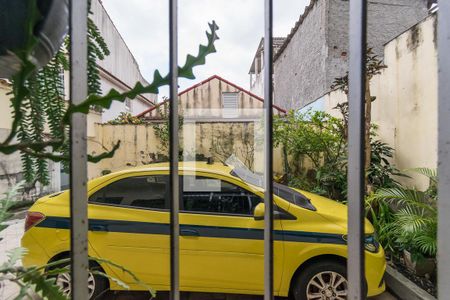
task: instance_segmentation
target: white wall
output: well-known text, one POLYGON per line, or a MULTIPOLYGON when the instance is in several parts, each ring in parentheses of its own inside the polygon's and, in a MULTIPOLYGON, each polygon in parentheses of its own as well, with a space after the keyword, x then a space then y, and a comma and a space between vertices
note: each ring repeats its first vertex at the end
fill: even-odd
MULTIPOLYGON (((432 15, 385 45, 385 64, 389 67, 373 79, 371 85, 371 92, 378 98, 373 102, 372 115, 373 122, 379 126, 378 132, 381 139, 392 146, 395 150, 395 155, 393 161, 399 169, 404 170, 420 167, 437 168, 437 79, 438 72, 437 63, 436 32, 436 15, 432 15)), ((336 115, 337 111, 332 109, 338 103, 346 100, 346 95, 335 91, 325 96, 325 110, 336 115)), ((401 179, 404 183, 413 183, 419 188, 425 188, 428 184, 428 180, 421 175, 417 175, 413 172, 407 172, 415 180, 401 179)))
MULTIPOLYGON (((128 90, 135 85, 138 81, 145 85, 148 83, 141 73, 138 65, 128 47, 109 16, 99 0, 94 0, 91 9, 93 12, 92 19, 99 29, 111 53, 102 61, 98 61, 99 66, 104 70, 100 70, 101 76, 101 82, 102 92, 106 93, 112 88, 122 92, 128 90)), ((105 111, 102 117, 102 122, 110 120, 116 117, 122 112, 129 112, 134 115, 139 113, 153 105, 149 102, 142 98, 144 97, 152 102, 156 102, 157 95, 153 94, 145 94, 139 99, 132 100, 131 110, 127 110, 125 104, 115 101, 111 107, 105 111)))

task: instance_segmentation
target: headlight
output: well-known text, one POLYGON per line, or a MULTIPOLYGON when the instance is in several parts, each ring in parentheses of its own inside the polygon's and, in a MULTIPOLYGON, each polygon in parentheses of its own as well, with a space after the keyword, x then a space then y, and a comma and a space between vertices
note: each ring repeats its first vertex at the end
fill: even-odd
MULTIPOLYGON (((368 251, 372 253, 377 253, 379 250, 379 243, 377 240, 376 234, 374 233, 375 234, 366 235, 364 240, 365 248, 368 251)), ((348 241, 348 237, 347 235, 343 235, 342 237, 346 242, 348 241)))
POLYGON ((370 252, 375 253, 377 253, 379 249, 379 244, 378 242, 375 234, 370 234, 372 235, 366 235, 365 240, 365 249, 370 252))

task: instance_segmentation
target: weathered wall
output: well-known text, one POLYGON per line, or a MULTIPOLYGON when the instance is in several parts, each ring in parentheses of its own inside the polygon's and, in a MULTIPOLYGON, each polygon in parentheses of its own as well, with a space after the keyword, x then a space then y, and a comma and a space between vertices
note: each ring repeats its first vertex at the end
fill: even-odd
MULTIPOLYGON (((387 44, 385 48, 385 63, 388 67, 382 74, 372 79, 371 86, 371 91, 377 98, 373 105, 372 117, 374 123, 379 126, 378 132, 381 139, 391 145, 395 150, 393 161, 399 169, 403 170, 420 167, 437 168, 437 78, 436 15, 432 15, 423 21, 387 44)), ((325 97, 325 110, 332 113, 337 113, 333 108, 339 102, 346 101, 346 96, 339 92, 332 92, 325 97)), ((416 180, 399 179, 406 183, 414 182, 418 188, 425 188, 429 182, 422 176, 407 172, 416 180)))
POLYGON ((5 81, 0 79, 0 110, 1 114, 0 121, 0 128, 5 129, 11 129, 12 115, 11 103, 9 99, 10 99, 10 95, 7 95, 11 90, 10 84, 5 81))
MULTIPOLYGON (((296 109, 301 108, 328 93, 335 78, 345 75, 348 68, 348 29, 349 7, 348 0, 311 0, 312 8, 308 9, 297 30, 292 36, 289 43, 276 60, 274 65, 275 95, 275 103, 286 109, 296 109)), ((426 0, 376 0, 368 2, 368 46, 374 48, 376 54, 383 56, 383 48, 384 44, 426 17, 428 13, 426 0)))
POLYGON ((274 103, 286 109, 292 109, 301 107, 308 103, 309 100, 313 100, 322 92, 326 90, 327 86, 325 73, 326 67, 327 46, 326 41, 327 19, 326 11, 327 5, 325 0, 311 0, 310 8, 305 10, 306 17, 299 19, 301 23, 284 50, 280 50, 274 63, 274 103))
MULTIPOLYGON (((194 160, 193 148, 197 156, 213 157, 216 162, 224 160, 229 154, 234 154, 242 160, 251 159, 254 163, 253 168, 259 172, 263 172, 263 149, 259 140, 255 140, 255 124, 247 122, 230 122, 226 123, 212 122, 201 122, 193 123, 189 122, 184 124, 180 133, 180 147, 184 149, 184 160, 194 160), (254 156, 247 154, 254 149, 254 156)), ((167 155, 167 149, 161 148, 161 144, 154 132, 153 125, 114 125, 96 124, 96 130, 97 134, 89 139, 88 145, 89 153, 99 153, 105 151, 104 147, 109 148, 119 140, 122 142, 113 159, 107 159, 95 164, 89 163, 89 179, 99 176, 106 171, 113 171, 151 163, 157 161, 159 155, 167 155)), ((283 169, 280 149, 274 149, 274 171, 279 174, 283 173, 283 169)))

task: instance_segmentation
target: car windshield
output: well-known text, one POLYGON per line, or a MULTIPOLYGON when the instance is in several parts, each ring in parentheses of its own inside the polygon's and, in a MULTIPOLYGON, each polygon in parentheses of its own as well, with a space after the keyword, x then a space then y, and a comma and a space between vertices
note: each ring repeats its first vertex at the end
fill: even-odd
MULTIPOLYGON (((316 209, 312 204, 309 198, 297 191, 291 188, 286 185, 275 182, 273 182, 273 193, 277 196, 282 198, 291 203, 306 209, 315 211, 316 209)), ((233 169, 230 173, 230 175, 240 178, 242 180, 255 186, 263 188, 263 175, 254 173, 239 160, 236 156, 232 155, 225 162, 228 166, 233 166, 233 169)))

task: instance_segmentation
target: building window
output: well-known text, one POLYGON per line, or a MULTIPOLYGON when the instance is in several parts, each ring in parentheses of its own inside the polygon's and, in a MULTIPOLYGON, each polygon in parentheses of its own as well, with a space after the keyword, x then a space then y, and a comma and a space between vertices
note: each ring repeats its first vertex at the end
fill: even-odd
POLYGON ((131 99, 128 99, 128 97, 125 101, 125 107, 127 111, 131 111, 131 99))
POLYGON ((226 93, 222 93, 222 110, 223 110, 222 114, 223 118, 234 118, 238 117, 238 113, 239 105, 238 106, 239 93, 232 93, 228 92, 226 93))

